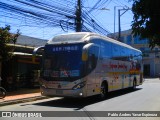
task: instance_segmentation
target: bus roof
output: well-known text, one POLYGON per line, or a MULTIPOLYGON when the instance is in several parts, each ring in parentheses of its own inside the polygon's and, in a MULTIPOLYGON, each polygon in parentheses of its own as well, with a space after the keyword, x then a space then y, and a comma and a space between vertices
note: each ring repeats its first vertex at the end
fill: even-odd
POLYGON ((97 34, 99 36, 93 35, 94 40, 96 38, 100 38, 105 41, 115 44, 125 47, 131 49, 135 50, 139 52, 141 52, 141 51, 129 45, 119 41, 106 36, 102 36, 97 34))
POLYGON ((94 34, 95 33, 85 32, 74 32, 76 33, 72 33, 64 34, 56 36, 52 39, 47 42, 47 44, 51 44, 66 43, 81 42, 85 41, 84 40, 84 38, 87 38, 85 37, 92 35, 90 34, 94 34))
POLYGON ((47 44, 54 44, 69 43, 73 43, 84 42, 88 42, 93 39, 94 39, 98 38, 97 39, 101 38, 103 41, 107 41, 118 45, 123 46, 127 48, 129 48, 135 50, 139 52, 142 52, 139 50, 134 48, 129 45, 126 44, 113 39, 109 37, 100 35, 95 33, 87 32, 74 32, 76 33, 72 33, 64 34, 56 36, 52 39, 47 42, 47 44))

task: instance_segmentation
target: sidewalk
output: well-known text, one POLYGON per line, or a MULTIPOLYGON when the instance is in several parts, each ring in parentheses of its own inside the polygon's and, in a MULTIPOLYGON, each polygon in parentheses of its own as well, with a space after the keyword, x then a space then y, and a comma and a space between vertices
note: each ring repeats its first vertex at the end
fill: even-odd
POLYGON ((44 99, 48 98, 44 96, 41 96, 40 90, 39 88, 29 89, 23 88, 25 89, 16 90, 18 91, 8 92, 5 98, 1 99, 0 100, 0 106, 11 105, 11 104, 22 103, 32 101, 43 99, 44 99))
POLYGON ((158 78, 145 78, 144 82, 147 83, 160 83, 160 79, 158 78))

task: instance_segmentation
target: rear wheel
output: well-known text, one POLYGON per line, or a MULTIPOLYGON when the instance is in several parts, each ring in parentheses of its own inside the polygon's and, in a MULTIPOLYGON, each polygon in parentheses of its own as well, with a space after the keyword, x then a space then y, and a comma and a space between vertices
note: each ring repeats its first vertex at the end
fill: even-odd
POLYGON ((101 86, 101 89, 100 98, 103 99, 107 98, 108 88, 107 84, 104 82, 103 82, 101 86))

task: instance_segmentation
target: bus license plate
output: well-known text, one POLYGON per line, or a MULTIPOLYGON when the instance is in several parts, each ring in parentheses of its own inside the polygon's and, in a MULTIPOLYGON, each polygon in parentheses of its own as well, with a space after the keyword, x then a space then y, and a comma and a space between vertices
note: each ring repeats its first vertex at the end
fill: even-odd
POLYGON ((63 94, 63 91, 61 90, 56 90, 56 94, 63 94))

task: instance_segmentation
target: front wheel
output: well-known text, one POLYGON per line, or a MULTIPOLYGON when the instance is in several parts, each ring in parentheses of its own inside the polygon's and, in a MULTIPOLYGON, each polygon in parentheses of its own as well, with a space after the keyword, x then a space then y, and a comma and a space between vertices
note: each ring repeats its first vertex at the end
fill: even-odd
POLYGON ((6 95, 6 90, 4 88, 0 87, 0 99, 4 98, 6 95))
POLYGON ((101 86, 101 89, 100 98, 103 99, 107 98, 108 89, 106 88, 108 87, 106 83, 103 82, 101 86))

